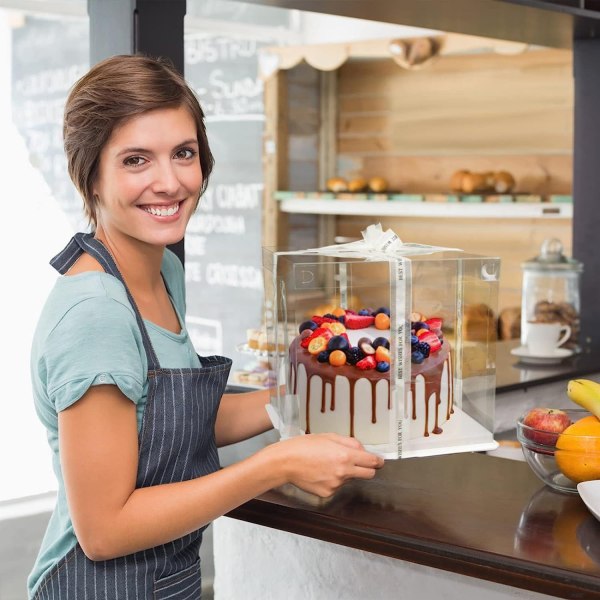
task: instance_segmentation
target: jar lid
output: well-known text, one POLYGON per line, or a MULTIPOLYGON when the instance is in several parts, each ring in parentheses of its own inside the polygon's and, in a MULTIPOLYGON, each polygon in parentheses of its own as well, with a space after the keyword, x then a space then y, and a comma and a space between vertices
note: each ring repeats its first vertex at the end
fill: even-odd
POLYGON ((542 243, 540 255, 523 263, 521 267, 525 270, 549 271, 554 270, 582 272, 583 268, 583 263, 577 260, 566 257, 563 253, 563 246, 559 239, 555 238, 548 238, 542 243))

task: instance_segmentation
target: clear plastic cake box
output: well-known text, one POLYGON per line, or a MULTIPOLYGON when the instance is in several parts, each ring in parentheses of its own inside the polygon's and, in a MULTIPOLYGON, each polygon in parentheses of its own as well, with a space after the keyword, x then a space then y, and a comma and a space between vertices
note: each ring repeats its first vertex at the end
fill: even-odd
POLYGON ((497 310, 500 259, 468 254, 454 250, 397 242, 375 248, 361 242, 297 252, 285 252, 263 249, 267 332, 273 347, 290 349, 276 354, 275 363, 280 385, 274 391, 268 411, 282 438, 308 433, 333 432, 356 437, 366 448, 387 458, 406 458, 495 449, 497 445, 493 438, 495 390, 495 317, 497 310), (389 309, 390 330, 370 329, 346 332, 355 345, 356 337, 389 336, 389 371, 362 370, 352 365, 334 366, 323 364, 300 347, 299 326, 333 307, 358 311, 383 307, 389 309), (418 316, 442 318, 441 349, 418 365, 411 362, 411 325, 418 316))

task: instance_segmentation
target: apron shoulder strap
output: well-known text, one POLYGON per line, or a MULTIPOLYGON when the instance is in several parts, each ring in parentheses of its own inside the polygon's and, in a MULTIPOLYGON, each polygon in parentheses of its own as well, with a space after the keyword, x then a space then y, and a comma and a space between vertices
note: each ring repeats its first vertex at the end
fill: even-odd
POLYGON ((51 259, 50 264, 60 273, 64 275, 76 261, 84 251, 96 259, 107 273, 114 276, 123 284, 129 301, 134 311, 141 334, 148 361, 148 369, 152 371, 160 368, 159 363, 141 314, 129 289, 114 259, 105 245, 91 234, 79 232, 75 235, 61 252, 51 259))

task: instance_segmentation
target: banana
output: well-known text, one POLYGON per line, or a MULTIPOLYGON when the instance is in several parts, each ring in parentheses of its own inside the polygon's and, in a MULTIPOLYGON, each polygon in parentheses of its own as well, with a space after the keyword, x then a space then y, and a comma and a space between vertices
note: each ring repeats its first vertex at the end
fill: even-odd
POLYGON ((572 401, 581 406, 600 419, 600 383, 586 379, 577 379, 568 381, 567 394, 572 401))

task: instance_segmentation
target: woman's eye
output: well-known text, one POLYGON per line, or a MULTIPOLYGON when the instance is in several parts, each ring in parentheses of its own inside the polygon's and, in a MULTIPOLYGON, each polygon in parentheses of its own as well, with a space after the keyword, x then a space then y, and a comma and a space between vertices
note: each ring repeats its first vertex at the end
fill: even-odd
POLYGON ((179 150, 175 153, 174 157, 178 159, 189 159, 193 158, 196 154, 197 153, 193 150, 188 148, 184 148, 179 150))
POLYGON ((133 156, 124 160, 124 164, 127 166, 131 166, 135 167, 142 166, 146 161, 143 157, 139 156, 133 156))

